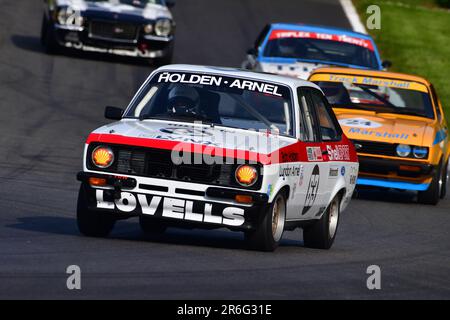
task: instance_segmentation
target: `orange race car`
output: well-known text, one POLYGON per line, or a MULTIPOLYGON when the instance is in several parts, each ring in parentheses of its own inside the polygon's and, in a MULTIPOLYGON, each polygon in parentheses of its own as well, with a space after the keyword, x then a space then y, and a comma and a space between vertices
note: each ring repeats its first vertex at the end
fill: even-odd
POLYGON ((344 132, 353 142, 359 155, 360 169, 357 185, 361 185, 418 191, 418 203, 437 204, 440 198, 445 197, 447 178, 449 153, 448 142, 448 130, 442 106, 431 83, 420 77, 404 74, 381 71, 373 71, 343 68, 319 68, 312 73, 308 80, 319 85, 329 100, 344 132))

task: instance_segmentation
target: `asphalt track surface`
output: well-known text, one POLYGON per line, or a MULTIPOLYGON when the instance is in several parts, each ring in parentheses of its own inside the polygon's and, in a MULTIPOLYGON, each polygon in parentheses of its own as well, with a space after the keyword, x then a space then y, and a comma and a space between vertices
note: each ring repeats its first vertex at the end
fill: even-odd
MULTIPOLYGON (((42 14, 42 1, 0 0, 0 105, 1 111, 0 142, 0 298, 78 298, 235 299, 246 298, 250 299, 411 298, 450 298, 450 202, 447 198, 437 206, 424 206, 414 203, 414 195, 409 193, 372 191, 361 193, 360 199, 353 201, 342 217, 335 245, 330 251, 312 250, 303 247, 301 231, 287 232, 278 250, 272 254, 245 250, 241 234, 222 230, 210 231, 169 229, 165 236, 149 237, 141 234, 136 220, 120 221, 108 239, 94 239, 81 236, 76 227, 75 214, 78 185, 74 175, 81 169, 83 143, 90 131, 106 122, 102 117, 105 105, 125 106, 135 91, 152 69, 150 65, 101 56, 75 54, 50 56, 43 53, 38 39, 42 14), (66 287, 66 266, 79 265, 82 271, 82 290, 69 291, 66 287), (382 268, 382 290, 366 289, 366 267, 376 264, 382 268)), ((239 66, 247 49, 267 21, 292 21, 350 27, 338 1, 287 1, 255 0, 251 1, 179 0, 173 11, 178 24, 175 62, 231 66, 239 66)))

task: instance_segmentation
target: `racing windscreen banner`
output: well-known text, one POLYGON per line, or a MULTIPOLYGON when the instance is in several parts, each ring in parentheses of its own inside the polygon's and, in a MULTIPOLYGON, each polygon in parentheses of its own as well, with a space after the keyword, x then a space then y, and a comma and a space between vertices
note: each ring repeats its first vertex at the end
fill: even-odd
POLYGON ((311 76, 310 81, 340 82, 343 83, 368 85, 372 85, 376 86, 397 88, 400 89, 413 90, 422 92, 427 93, 428 91, 427 87, 423 84, 415 82, 395 79, 378 78, 374 77, 366 76, 349 75, 335 74, 318 73, 311 76))
POLYGON ((321 33, 315 32, 297 31, 293 30, 272 30, 268 40, 273 40, 285 38, 298 38, 313 39, 334 41, 338 42, 342 42, 354 45, 363 47, 371 51, 375 51, 372 43, 370 40, 354 37, 349 36, 344 34, 339 35, 337 34, 321 33))

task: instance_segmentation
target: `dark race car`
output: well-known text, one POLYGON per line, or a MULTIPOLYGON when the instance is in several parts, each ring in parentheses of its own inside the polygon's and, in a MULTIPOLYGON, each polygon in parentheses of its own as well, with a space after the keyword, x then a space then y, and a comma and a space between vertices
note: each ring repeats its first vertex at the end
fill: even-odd
POLYGON ((53 53, 63 47, 85 51, 106 53, 124 56, 137 57, 154 60, 158 64, 167 64, 172 60, 175 24, 168 8, 174 5, 174 1, 159 0, 45 0, 45 8, 41 32, 41 41, 48 53, 53 53))

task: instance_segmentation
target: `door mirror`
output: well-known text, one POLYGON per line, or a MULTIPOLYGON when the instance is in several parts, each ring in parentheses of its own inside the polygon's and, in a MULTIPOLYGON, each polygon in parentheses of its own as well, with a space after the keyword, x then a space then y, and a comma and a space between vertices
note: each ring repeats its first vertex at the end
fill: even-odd
POLYGON ((108 105, 105 109, 104 115, 106 119, 117 120, 121 120, 124 110, 120 108, 109 106, 108 105))
POLYGON ((392 62, 389 60, 384 60, 382 63, 382 67, 385 69, 387 69, 391 67, 392 66, 392 62))
POLYGON ((165 2, 167 7, 170 8, 174 7, 175 5, 175 0, 166 0, 165 2))

